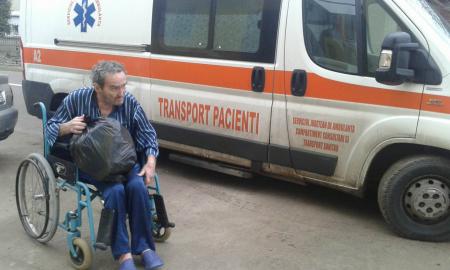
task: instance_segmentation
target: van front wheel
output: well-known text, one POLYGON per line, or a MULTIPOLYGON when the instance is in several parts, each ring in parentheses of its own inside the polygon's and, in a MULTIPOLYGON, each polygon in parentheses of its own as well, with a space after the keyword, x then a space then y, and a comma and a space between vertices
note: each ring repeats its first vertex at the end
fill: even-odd
POLYGON ((450 161, 446 159, 434 156, 414 156, 399 161, 394 164, 385 172, 380 183, 378 191, 378 203, 381 211, 385 219, 395 232, 404 237, 412 239, 428 241, 445 241, 450 239, 450 161))

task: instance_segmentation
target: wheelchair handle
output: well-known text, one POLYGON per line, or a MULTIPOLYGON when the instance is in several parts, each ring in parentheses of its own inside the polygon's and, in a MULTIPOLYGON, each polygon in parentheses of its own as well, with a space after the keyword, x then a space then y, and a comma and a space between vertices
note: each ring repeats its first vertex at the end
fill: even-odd
POLYGON ((34 108, 35 107, 39 106, 41 111, 42 117, 43 139, 44 137, 44 157, 47 158, 49 153, 49 148, 50 148, 47 141, 46 131, 47 117, 47 111, 44 103, 42 102, 38 102, 33 104, 34 108))

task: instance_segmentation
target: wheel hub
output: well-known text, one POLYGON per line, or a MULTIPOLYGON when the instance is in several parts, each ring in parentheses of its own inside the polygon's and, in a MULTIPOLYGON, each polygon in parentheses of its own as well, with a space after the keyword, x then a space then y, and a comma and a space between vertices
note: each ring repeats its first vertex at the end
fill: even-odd
POLYGON ((428 179, 423 179, 412 184, 408 189, 405 195, 404 200, 405 205, 408 212, 411 215, 422 220, 431 221, 436 221, 449 214, 450 201, 449 200, 449 187, 440 180, 430 178, 428 179))

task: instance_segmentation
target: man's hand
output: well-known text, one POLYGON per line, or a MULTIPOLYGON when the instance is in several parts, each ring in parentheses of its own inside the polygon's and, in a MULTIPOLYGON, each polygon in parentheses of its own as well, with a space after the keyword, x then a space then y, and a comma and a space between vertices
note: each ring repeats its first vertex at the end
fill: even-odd
POLYGON ((84 121, 84 115, 80 115, 82 116, 78 116, 67 122, 62 124, 60 124, 59 135, 61 136, 69 134, 81 134, 86 127, 86 123, 84 121))
POLYGON ((143 176, 145 175, 144 179, 145 181, 145 185, 148 186, 151 184, 151 178, 155 176, 156 158, 153 156, 149 156, 146 163, 143 167, 138 175, 139 176, 143 176))

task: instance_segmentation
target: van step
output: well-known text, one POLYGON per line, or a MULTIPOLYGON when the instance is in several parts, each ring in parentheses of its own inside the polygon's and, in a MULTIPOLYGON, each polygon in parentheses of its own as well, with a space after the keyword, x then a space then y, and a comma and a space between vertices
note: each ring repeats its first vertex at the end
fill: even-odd
POLYGON ((174 161, 193 166, 195 166, 214 171, 242 178, 248 179, 253 177, 253 173, 238 168, 227 165, 221 163, 208 161, 193 157, 179 154, 171 153, 169 155, 169 159, 174 161))

